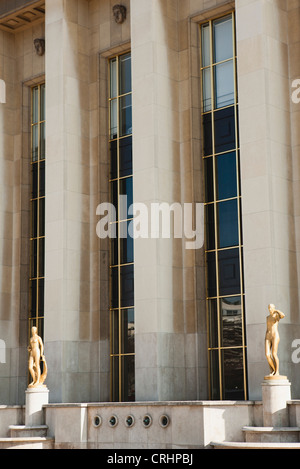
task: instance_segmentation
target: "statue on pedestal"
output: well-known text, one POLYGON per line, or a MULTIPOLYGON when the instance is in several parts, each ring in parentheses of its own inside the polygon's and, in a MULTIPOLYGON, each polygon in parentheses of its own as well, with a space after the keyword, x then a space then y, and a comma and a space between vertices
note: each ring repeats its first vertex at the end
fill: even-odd
POLYGON ((277 353, 280 339, 278 331, 278 325, 279 321, 285 317, 284 313, 276 309, 275 308, 274 304, 270 304, 268 307, 270 313, 267 317, 267 329, 265 337, 265 353, 268 363, 270 367, 270 375, 266 376, 265 379, 284 379, 287 377, 280 377, 279 372, 279 359, 277 353))
POLYGON ((32 326, 32 335, 30 339, 30 343, 28 348, 29 356, 29 360, 28 365, 30 374, 33 380, 29 385, 29 388, 41 386, 44 386, 44 382, 46 378, 47 374, 47 366, 44 354, 44 345, 41 337, 37 335, 37 328, 32 326), (43 363, 43 372, 41 373, 40 361, 44 362, 43 363))

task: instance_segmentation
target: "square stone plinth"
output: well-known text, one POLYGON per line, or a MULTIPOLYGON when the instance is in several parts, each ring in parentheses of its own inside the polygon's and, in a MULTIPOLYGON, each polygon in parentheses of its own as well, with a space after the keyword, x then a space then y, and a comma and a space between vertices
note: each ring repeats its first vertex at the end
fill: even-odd
POLYGON ((40 425, 44 424, 43 406, 49 403, 49 389, 45 386, 40 386, 35 388, 28 388, 25 392, 26 399, 25 402, 25 427, 40 425))
POLYGON ((265 427, 285 427, 289 426, 289 418, 288 414, 287 403, 291 398, 291 383, 287 379, 283 378, 284 379, 265 379, 262 384, 263 417, 263 423, 265 427))

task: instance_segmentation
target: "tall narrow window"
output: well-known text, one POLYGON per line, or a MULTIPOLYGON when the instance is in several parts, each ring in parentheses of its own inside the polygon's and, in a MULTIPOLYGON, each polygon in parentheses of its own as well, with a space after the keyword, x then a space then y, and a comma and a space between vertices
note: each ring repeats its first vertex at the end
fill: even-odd
POLYGON ((45 136, 45 84, 33 87, 31 93, 31 187, 30 210, 31 214, 30 235, 30 274, 29 285, 30 289, 29 300, 29 330, 33 326, 37 327, 39 336, 43 337, 44 303, 44 261, 45 239, 45 136))
POLYGON ((111 228, 116 237, 111 239, 110 254, 110 307, 111 371, 111 401, 133 401, 135 397, 135 375, 134 371, 135 363, 134 330, 134 263, 133 240, 128 233, 128 226, 131 220, 128 214, 128 208, 132 203, 133 199, 132 184, 132 123, 131 94, 131 57, 130 52, 116 57, 109 61, 110 90, 109 97, 109 124, 110 170, 110 186, 111 202, 116 209, 116 220, 111 228))
POLYGON ((243 272, 243 258, 240 177, 238 127, 238 102, 236 72, 235 28, 234 13, 201 25, 201 60, 202 94, 203 154, 206 193, 205 206, 206 236, 206 280, 207 292, 206 297, 208 321, 208 344, 210 387, 210 398, 215 399, 247 399, 246 352, 243 272))

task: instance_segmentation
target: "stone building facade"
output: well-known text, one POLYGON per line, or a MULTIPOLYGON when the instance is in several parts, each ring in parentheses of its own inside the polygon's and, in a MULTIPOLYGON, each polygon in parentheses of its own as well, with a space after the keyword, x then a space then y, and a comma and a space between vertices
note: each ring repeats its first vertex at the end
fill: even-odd
POLYGON ((292 395, 296 398, 300 392, 297 349, 300 338, 299 273, 300 91, 300 27, 300 0, 123 0, 116 12, 113 0, 0 0, 0 10, 0 404, 22 404, 27 383, 27 346, 31 326, 36 325, 44 340, 49 373, 47 380, 51 403, 126 401, 194 401, 202 399, 260 400, 261 382, 268 369, 264 354, 265 322, 270 302, 286 314, 280 325, 280 370, 292 382, 292 395), (98 236, 97 227, 102 215, 98 205, 117 200, 120 194, 148 209, 157 203, 183 208, 200 206, 200 232, 205 234, 204 244, 187 250, 187 237, 163 236, 156 232, 124 242, 120 235, 121 227, 132 220, 132 213, 115 221, 117 241, 98 236))

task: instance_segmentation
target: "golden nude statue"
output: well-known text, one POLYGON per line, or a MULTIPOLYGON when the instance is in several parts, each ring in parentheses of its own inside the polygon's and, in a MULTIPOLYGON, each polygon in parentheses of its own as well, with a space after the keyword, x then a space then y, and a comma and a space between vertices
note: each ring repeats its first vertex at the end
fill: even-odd
POLYGON ((29 356, 29 361, 28 363, 29 371, 33 381, 29 385, 28 387, 34 387, 43 386, 47 375, 47 366, 44 354, 44 346, 41 337, 37 335, 37 328, 32 326, 32 335, 30 339, 30 343, 28 348, 29 356), (40 361, 43 361, 43 374, 41 371, 40 361))
POLYGON ((278 325, 279 321, 285 317, 284 313, 276 309, 275 308, 274 304, 270 304, 268 307, 270 313, 267 317, 267 328, 265 338, 265 353, 268 363, 270 367, 270 375, 265 378, 269 379, 275 377, 279 377, 279 359, 277 353, 280 339, 278 331, 278 325))

